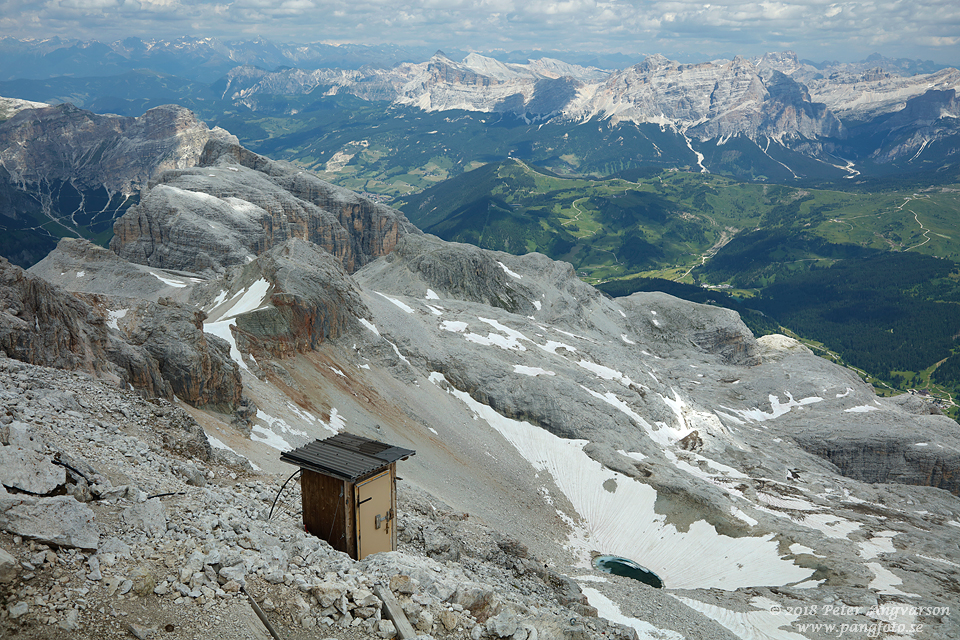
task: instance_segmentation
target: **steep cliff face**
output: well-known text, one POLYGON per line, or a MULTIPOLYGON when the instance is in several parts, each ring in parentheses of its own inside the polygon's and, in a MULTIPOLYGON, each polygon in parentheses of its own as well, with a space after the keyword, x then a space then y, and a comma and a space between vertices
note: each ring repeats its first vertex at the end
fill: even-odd
POLYGON ((158 171, 189 167, 197 162, 206 142, 212 139, 236 140, 221 129, 209 129, 188 110, 171 105, 154 108, 137 118, 98 115, 67 104, 26 108, 21 104, 17 113, 0 124, 0 204, 7 228, 17 234, 14 238, 0 238, 0 253, 24 267, 34 264, 52 249, 58 238, 49 229, 57 229, 57 234, 90 237, 108 232, 115 220, 137 201, 140 191, 158 171))
POLYGON ((210 129, 189 110, 173 105, 158 107, 137 118, 98 115, 67 103, 59 105, 21 111, 0 126, 0 162, 9 174, 11 182, 24 187, 59 181, 72 183, 79 189, 105 187, 108 191, 129 194, 136 192, 159 171, 190 167, 196 163, 207 141, 211 139, 236 140, 221 129, 210 129))
POLYGON ((245 264, 256 256, 292 238, 307 240, 327 249, 349 273, 391 250, 402 235, 419 232, 401 213, 323 181, 290 165, 271 161, 230 142, 209 141, 196 168, 166 172, 115 225, 111 248, 123 259, 149 266, 209 274, 222 273, 227 267, 245 264))
POLYGON ((237 365, 229 358, 229 345, 221 339, 203 332, 204 313, 194 306, 175 301, 170 296, 184 296, 187 284, 200 281, 182 274, 160 273, 123 261, 110 251, 84 240, 63 239, 52 253, 28 271, 72 293, 126 343, 144 352, 153 360, 173 394, 191 405, 231 413, 241 406, 242 385, 237 365))
POLYGON ((718 63, 680 64, 658 55, 647 58, 643 63, 614 74, 590 96, 567 112, 572 118, 583 119, 597 116, 618 121, 650 122, 672 126, 702 140, 728 137, 740 134, 756 139, 762 136, 773 138, 836 136, 842 135, 842 125, 824 106, 813 103, 806 89, 781 72, 771 72, 764 78, 753 63, 743 58, 718 63))
POLYGON ((230 414, 241 406, 242 386, 238 365, 229 358, 229 345, 225 340, 203 332, 204 313, 194 307, 163 298, 157 303, 144 300, 78 293, 78 297, 103 314, 108 325, 115 329, 126 342, 147 352, 153 359, 174 395, 193 406, 204 407, 230 414))
POLYGON ((78 370, 109 379, 124 386, 131 385, 149 396, 172 398, 171 386, 163 377, 156 363, 147 352, 124 342, 88 304, 0 258, 0 347, 9 357, 29 363, 69 370, 78 370))
POLYGON ((282 357, 315 349, 328 340, 339 337, 348 329, 357 325, 357 318, 368 315, 355 284, 338 260, 315 244, 293 238, 271 249, 246 266, 232 268, 221 278, 198 287, 193 296, 193 301, 205 309, 206 330, 225 337, 239 347, 238 351, 254 353, 258 358, 264 355, 282 357))

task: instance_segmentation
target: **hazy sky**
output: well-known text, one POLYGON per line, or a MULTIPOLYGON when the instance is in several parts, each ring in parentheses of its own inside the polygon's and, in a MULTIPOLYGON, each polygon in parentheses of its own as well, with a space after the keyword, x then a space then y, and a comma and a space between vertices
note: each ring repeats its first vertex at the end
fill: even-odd
POLYGON ((856 61, 876 51, 888 57, 920 58, 960 67, 960 3, 956 0, 877 0, 865 2, 834 2, 815 0, 707 3, 675 0, 273 0, 0 0, 0 35, 44 38, 54 36, 107 41, 130 36, 171 39, 183 36, 211 36, 229 40, 262 36, 277 43, 306 42, 419 45, 482 51, 529 49, 573 50, 675 55, 695 53, 713 57, 735 54, 756 55, 771 51, 793 50, 805 59, 856 61))

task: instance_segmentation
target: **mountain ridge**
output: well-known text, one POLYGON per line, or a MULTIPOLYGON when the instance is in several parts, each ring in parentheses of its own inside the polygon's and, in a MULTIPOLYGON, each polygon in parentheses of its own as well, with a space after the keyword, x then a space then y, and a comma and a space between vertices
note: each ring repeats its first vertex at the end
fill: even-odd
MULTIPOLYGON (((408 227, 403 216, 224 140, 209 140, 194 166, 158 173, 116 223, 122 229, 170 229, 146 237, 119 234, 115 249, 124 256, 69 239, 22 279, 43 273, 63 286, 45 285, 118 342, 128 344, 120 329, 141 319, 128 298, 102 292, 136 293, 135 277, 163 284, 144 287, 137 306, 173 332, 199 330, 239 377, 243 389, 234 414, 183 402, 177 409, 120 394, 103 396, 112 410, 95 421, 69 406, 6 387, 61 378, 2 357, 4 393, 15 399, 7 424, 31 419, 43 437, 126 480, 123 488, 76 480, 66 496, 2 497, 0 528, 27 531, 18 515, 65 504, 121 539, 140 540, 147 572, 162 572, 152 588, 137 588, 188 619, 201 603, 226 600, 242 581, 311 633, 318 625, 366 637, 392 634, 361 586, 408 584, 419 630, 441 637, 576 640, 611 633, 714 638, 788 633, 811 640, 828 637, 802 626, 819 616, 782 614, 828 603, 851 607, 841 623, 871 626, 873 606, 907 607, 881 619, 895 632, 922 623, 949 638, 957 622, 934 612, 955 601, 960 526, 960 436, 955 423, 916 398, 880 399, 858 375, 814 355, 795 340, 779 335, 756 338, 733 311, 688 302, 661 293, 637 293, 612 300, 580 280, 571 266, 536 253, 520 256, 447 242, 408 227), (291 472, 279 452, 343 431, 417 451, 402 464, 408 486, 401 550, 353 563, 302 532, 299 516, 269 524, 268 504, 291 472), (605 574, 594 564, 598 555, 618 555, 649 568, 662 579, 665 591, 605 574), (154 495, 217 483, 193 497, 167 496, 191 508, 168 512, 154 495), (191 459, 172 459, 163 451, 180 442, 195 449, 191 459), (159 307, 181 311, 190 327, 163 320, 159 307), (134 416, 121 437, 110 434, 117 415, 134 416), (477 560, 503 561, 512 571, 507 577, 477 560), (263 235, 223 231, 236 220, 263 235), (98 295, 96 311, 79 306, 79 297, 98 295), (189 243, 177 236, 177 221, 189 221, 189 243), (626 632, 592 614, 627 622, 626 632), (175 425, 200 425, 177 439, 175 425), (455 611, 450 628, 439 617, 455 611)), ((97 603, 117 592, 107 592, 116 571, 134 588, 134 566, 110 555, 113 543, 92 563, 68 551, 87 577, 103 566, 102 585, 87 587, 97 603)), ((47 323, 36 320, 31 304, 4 302, 0 324, 42 341, 47 323)), ((22 580, 7 624, 14 630, 37 619, 22 580)), ((97 386, 80 378, 59 382, 85 402, 97 386)), ((180 369, 167 367, 167 375, 190 380, 180 369)), ((97 609, 81 614, 100 625, 97 609)))

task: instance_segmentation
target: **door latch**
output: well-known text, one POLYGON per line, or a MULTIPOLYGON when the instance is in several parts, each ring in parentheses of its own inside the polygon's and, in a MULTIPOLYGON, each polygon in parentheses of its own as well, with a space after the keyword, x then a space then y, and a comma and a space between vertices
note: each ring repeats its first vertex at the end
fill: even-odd
POLYGON ((393 518, 392 509, 387 511, 386 515, 377 514, 375 518, 375 528, 380 529, 382 523, 388 523, 393 518))

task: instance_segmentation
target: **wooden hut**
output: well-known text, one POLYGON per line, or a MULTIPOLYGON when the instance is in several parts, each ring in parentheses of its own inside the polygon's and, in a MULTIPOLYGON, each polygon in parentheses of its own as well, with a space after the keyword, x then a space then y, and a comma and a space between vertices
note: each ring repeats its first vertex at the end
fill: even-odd
POLYGON ((307 531, 326 540, 335 548, 359 560, 373 553, 396 550, 396 462, 415 455, 415 451, 394 446, 355 435, 341 433, 281 454, 280 460, 301 467, 301 482, 303 521, 307 531))

